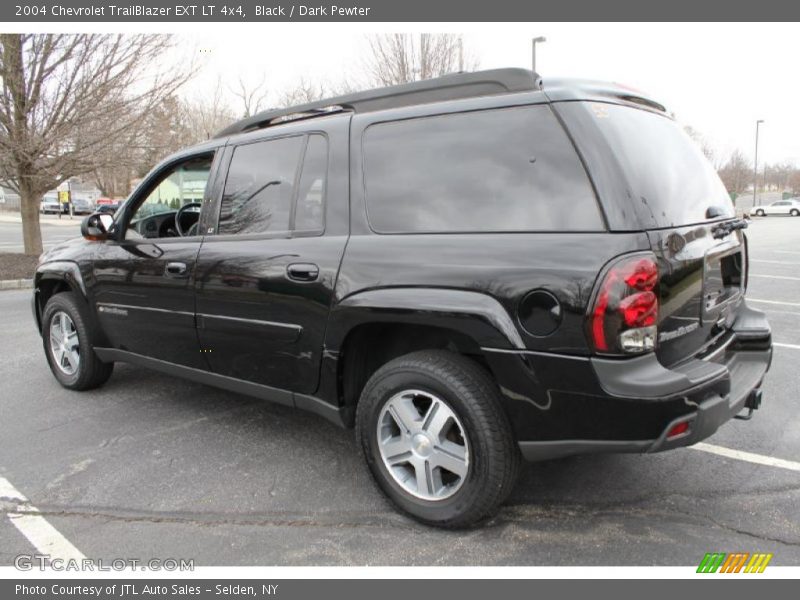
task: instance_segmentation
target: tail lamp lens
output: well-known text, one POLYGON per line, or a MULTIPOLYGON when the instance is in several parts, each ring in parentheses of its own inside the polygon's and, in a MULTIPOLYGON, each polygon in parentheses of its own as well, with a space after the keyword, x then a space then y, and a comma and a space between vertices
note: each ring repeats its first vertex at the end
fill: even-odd
POLYGON ((653 350, 655 346, 658 311, 658 297, 656 291, 658 283, 658 267, 654 255, 639 255, 621 259, 614 263, 604 276, 597 294, 589 319, 589 335, 594 349, 599 352, 616 353, 638 353, 653 350))

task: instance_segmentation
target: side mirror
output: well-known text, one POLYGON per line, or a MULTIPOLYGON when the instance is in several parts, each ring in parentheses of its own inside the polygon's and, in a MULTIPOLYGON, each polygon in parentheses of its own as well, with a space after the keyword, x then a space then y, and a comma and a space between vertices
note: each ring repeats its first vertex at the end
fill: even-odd
POLYGON ((109 230, 113 224, 113 217, 108 214, 100 212, 95 212, 84 219, 81 224, 81 232, 84 238, 91 241, 102 241, 107 239, 109 230))

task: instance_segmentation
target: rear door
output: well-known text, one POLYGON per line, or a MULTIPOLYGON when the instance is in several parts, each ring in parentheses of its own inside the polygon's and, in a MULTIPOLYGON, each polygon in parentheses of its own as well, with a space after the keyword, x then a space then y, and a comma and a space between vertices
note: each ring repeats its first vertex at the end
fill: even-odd
POLYGON ((672 119, 661 113, 619 104, 600 102, 573 102, 559 104, 558 109, 574 133, 596 183, 612 230, 644 229, 658 261, 660 275, 657 355, 663 364, 670 365, 703 351, 724 335, 731 324, 742 297, 746 255, 743 233, 737 229, 725 235, 721 226, 736 219, 734 208, 720 179, 699 148, 672 119))
POLYGON ((276 133, 261 132, 230 148, 230 161, 218 212, 218 225, 207 236, 198 257, 196 274, 197 324, 202 351, 215 373, 299 393, 312 393, 317 387, 326 324, 340 262, 348 236, 348 114, 314 119, 312 127, 308 123, 281 126, 276 133))

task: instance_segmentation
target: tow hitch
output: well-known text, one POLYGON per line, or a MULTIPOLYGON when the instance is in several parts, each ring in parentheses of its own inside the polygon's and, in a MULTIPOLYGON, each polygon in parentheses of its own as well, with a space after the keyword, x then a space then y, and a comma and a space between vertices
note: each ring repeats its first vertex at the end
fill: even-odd
POLYGON ((762 399, 762 391, 759 387, 751 392, 745 402, 744 407, 748 411, 747 414, 738 414, 734 416, 735 419, 744 420, 751 420, 754 410, 756 410, 760 407, 762 399))

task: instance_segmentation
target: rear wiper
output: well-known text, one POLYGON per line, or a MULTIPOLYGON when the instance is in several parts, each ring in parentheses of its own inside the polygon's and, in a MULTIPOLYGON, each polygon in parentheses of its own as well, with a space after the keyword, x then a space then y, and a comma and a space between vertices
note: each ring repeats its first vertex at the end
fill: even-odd
POLYGON ((744 219, 738 219, 736 220, 720 224, 712 230, 712 234, 715 239, 721 239, 727 236, 735 230, 744 229, 748 227, 748 222, 744 219))

